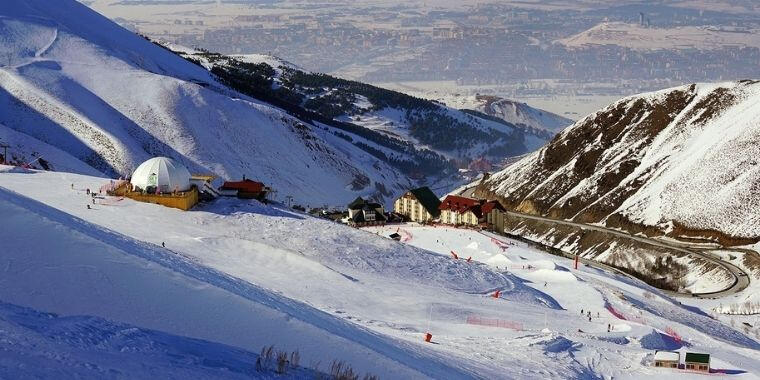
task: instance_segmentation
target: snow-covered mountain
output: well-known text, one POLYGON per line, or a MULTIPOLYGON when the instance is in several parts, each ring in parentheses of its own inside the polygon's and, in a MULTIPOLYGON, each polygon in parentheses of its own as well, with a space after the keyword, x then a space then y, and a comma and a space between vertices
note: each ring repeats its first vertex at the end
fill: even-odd
MULTIPOLYGON (((545 140, 525 135, 521 129, 390 91, 296 70, 292 65, 276 69, 275 85, 283 95, 288 84, 304 93, 302 108, 275 97, 256 98, 259 94, 234 81, 228 64, 218 68, 215 73, 124 29, 75 1, 11 0, 0 5, 0 135, 9 146, 12 161, 40 168, 64 169, 90 174, 96 171, 111 176, 126 176, 147 157, 162 155, 178 159, 195 172, 212 172, 224 178, 253 177, 275 187, 279 199, 289 195, 305 205, 340 205, 359 195, 386 201, 412 185, 437 182, 454 184, 458 181, 452 159, 466 160, 484 155, 506 156, 524 153, 540 146, 545 140), (382 93, 359 114, 329 115, 329 99, 346 91, 330 88, 306 88, 304 82, 317 78, 382 93), (385 131, 369 120, 380 114, 401 115, 395 132, 385 131), (380 106, 377 101, 398 102, 412 101, 416 106, 403 109, 380 106), (361 116, 368 120, 362 127, 361 116)), ((359 105, 367 99, 351 93, 351 100, 359 105)), ((251 64, 252 56, 235 61, 251 64)), ((287 93, 298 97, 298 90, 287 93)), ((246 76, 242 83, 251 83, 246 76)))
POLYGON ((461 109, 470 109, 478 111, 490 116, 496 117, 516 125, 526 127, 532 129, 534 134, 541 136, 548 136, 549 140, 555 134, 572 124, 572 120, 544 110, 532 107, 524 103, 505 98, 489 95, 471 95, 467 96, 447 96, 439 100, 450 106, 461 109), (550 132, 543 134, 540 132, 550 132))
POLYGON ((666 234, 674 238, 715 240, 731 245, 752 243, 760 240, 760 167, 757 162, 760 154, 760 84, 756 80, 729 83, 689 85, 626 98, 586 117, 561 133, 545 147, 490 177, 478 186, 478 194, 497 196, 513 209, 527 213, 606 225, 654 235, 666 234))
POLYGON ((412 177, 441 177, 441 173, 453 171, 449 159, 458 165, 465 165, 476 159, 500 160, 535 150, 549 140, 550 136, 522 123, 522 118, 514 122, 492 117, 474 110, 460 110, 435 101, 424 99, 362 83, 306 71, 290 63, 271 56, 256 54, 229 56, 167 44, 168 48, 209 70, 232 88, 263 101, 275 104, 304 119, 316 119, 333 133, 389 163, 412 177))

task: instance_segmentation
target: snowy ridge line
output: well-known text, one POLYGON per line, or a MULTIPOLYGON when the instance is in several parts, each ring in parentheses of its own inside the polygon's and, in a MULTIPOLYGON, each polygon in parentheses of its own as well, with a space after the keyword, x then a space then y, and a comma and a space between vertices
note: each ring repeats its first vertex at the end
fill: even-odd
POLYGON ((112 246, 130 254, 149 261, 188 277, 224 290, 241 297, 279 311, 347 340, 355 342, 392 360, 433 378, 449 378, 464 379, 477 378, 477 375, 460 369, 447 366, 439 356, 425 355, 412 349, 412 343, 401 341, 391 342, 389 338, 360 326, 342 320, 306 304, 277 295, 257 286, 216 270, 193 263, 180 256, 162 253, 158 248, 149 243, 140 242, 108 229, 94 225, 84 220, 49 206, 4 187, 0 185, 0 198, 52 221, 65 225, 95 240, 111 242, 112 246), (433 362, 436 366, 420 366, 415 358, 424 355, 428 363, 433 362))

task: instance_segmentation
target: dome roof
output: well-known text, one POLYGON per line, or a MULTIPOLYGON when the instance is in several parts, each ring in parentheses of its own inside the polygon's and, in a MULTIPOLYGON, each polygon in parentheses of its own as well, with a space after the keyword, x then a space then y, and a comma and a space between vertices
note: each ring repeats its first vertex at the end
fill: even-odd
POLYGON ((185 191, 190 189, 190 173, 183 165, 167 157, 156 157, 150 159, 139 165, 132 175, 131 184, 146 191, 148 187, 158 187, 159 192, 166 193, 174 191, 185 191))

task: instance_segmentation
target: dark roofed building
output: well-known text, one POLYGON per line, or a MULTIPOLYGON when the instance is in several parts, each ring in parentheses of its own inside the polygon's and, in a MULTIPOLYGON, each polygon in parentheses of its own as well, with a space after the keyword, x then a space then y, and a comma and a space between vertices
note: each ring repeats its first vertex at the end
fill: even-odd
POLYGON ((487 227, 499 233, 503 233, 505 228, 506 209, 499 201, 495 200, 490 200, 481 205, 481 213, 485 216, 485 220, 487 227))
POLYGON ((347 224, 358 227, 373 225, 383 225, 387 220, 385 215, 383 206, 381 204, 367 201, 360 197, 358 197, 348 205, 348 213, 347 224))
POLYGON ((695 353, 687 352, 684 359, 685 369, 703 372, 710 372, 710 355, 702 353, 695 353))
POLYGON ((441 202, 437 196, 427 187, 421 187, 416 189, 410 190, 405 193, 394 202, 394 211, 398 214, 403 215, 407 220, 417 222, 424 223, 436 219, 440 216, 440 211, 439 207, 441 202))

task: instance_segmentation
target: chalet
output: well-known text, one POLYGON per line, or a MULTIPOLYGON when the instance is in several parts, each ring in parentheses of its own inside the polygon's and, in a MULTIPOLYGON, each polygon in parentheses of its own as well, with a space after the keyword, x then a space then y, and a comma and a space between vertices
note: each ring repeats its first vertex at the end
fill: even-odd
POLYGON ((671 368, 678 368, 680 361, 680 353, 672 351, 656 351, 654 357, 654 367, 671 368))
POLYGON ((266 200, 266 196, 272 189, 263 184, 263 183, 244 178, 242 181, 226 181, 219 189, 219 193, 223 196, 235 196, 244 199, 256 199, 262 201, 266 200))
POLYGON ((357 227, 375 225, 384 225, 387 220, 382 204, 367 201, 360 197, 358 197, 348 205, 348 211, 349 215, 346 219, 347 224, 357 227))
POLYGON ((481 204, 481 211, 485 218, 486 226, 490 229, 499 233, 503 233, 505 229, 505 225, 506 209, 498 200, 491 200, 481 204))
POLYGON ((494 200, 490 201, 481 200, 459 196, 449 195, 444 199, 439 207, 441 211, 441 222, 445 224, 475 226, 481 226, 496 229, 503 232, 504 226, 505 209, 499 202, 494 200))
POLYGON ((710 355, 702 353, 694 353, 686 352, 684 361, 685 365, 684 369, 704 372, 710 372, 710 355))
POLYGON ((439 207, 441 203, 440 199, 427 187, 422 187, 416 189, 410 190, 405 193, 394 202, 394 212, 400 215, 403 215, 406 220, 416 222, 424 223, 436 219, 440 216, 440 211, 439 207))

